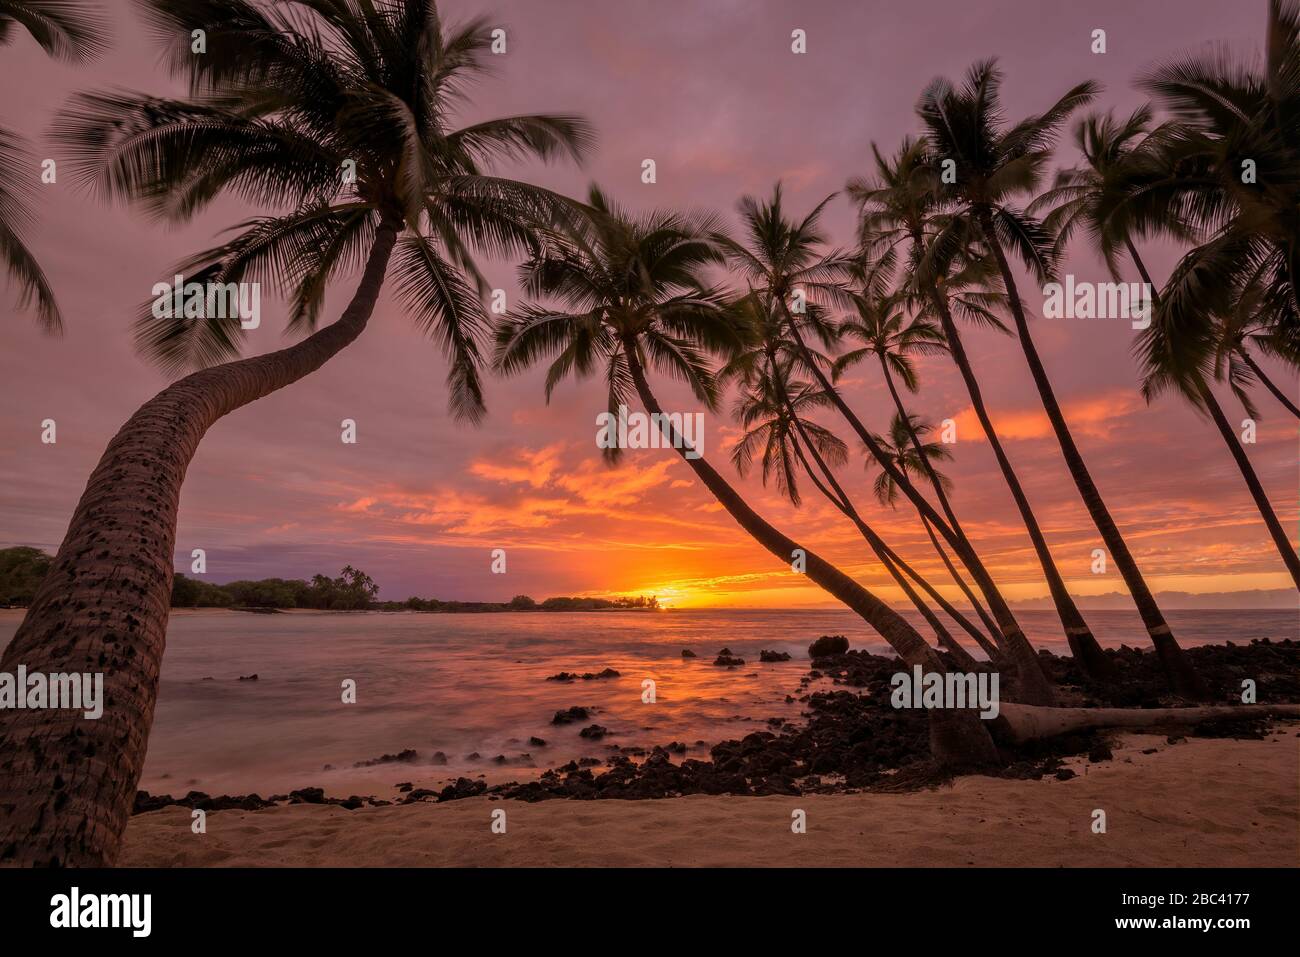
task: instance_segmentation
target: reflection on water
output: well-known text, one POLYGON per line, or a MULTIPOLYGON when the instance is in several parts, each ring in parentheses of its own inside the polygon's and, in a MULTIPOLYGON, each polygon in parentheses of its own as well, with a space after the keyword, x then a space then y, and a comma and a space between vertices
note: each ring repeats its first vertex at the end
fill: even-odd
MULTIPOLYGON (((846 634, 855 647, 884 651, 883 642, 846 611, 676 610, 667 612, 434 614, 297 612, 272 616, 215 611, 178 612, 170 623, 159 700, 141 787, 155 793, 278 793, 314 784, 333 794, 361 793, 391 798, 397 781, 431 788, 459 775, 486 775, 489 781, 521 779, 582 756, 605 757, 609 745, 650 747, 678 741, 689 745, 688 755, 707 759, 707 745, 765 727, 770 716, 798 717, 801 705, 784 702, 806 670, 806 645, 820 634, 846 634), (622 674, 616 679, 559 683, 544 680, 559 671, 598 672, 610 666, 622 674), (553 727, 553 712, 577 705, 597 708, 589 722, 553 727), (354 764, 407 749, 418 751, 417 761, 355 769, 354 764), (748 662, 734 671, 715 667, 712 660, 724 645, 748 662), (611 731, 603 741, 584 741, 578 731, 587 723, 598 723, 611 731), (759 649, 790 652, 790 663, 759 664, 759 649), (341 683, 356 680, 357 704, 343 705, 341 683), (642 704, 642 680, 656 681, 656 703, 642 704), (432 764, 435 751, 445 752, 447 765, 432 764), (546 740, 545 748, 527 744, 532 735, 546 740), (510 760, 503 766, 492 763, 497 754, 510 760), (700 656, 683 660, 684 647, 700 656), (236 680, 256 673, 258 681, 236 680)), ((1170 623, 1184 646, 1213 641, 1300 637, 1294 611, 1172 611, 1170 623)), ((1103 644, 1142 644, 1142 631, 1135 614, 1093 611, 1086 614, 1103 644)), ((1061 652, 1064 644, 1051 612, 1029 610, 1018 615, 1036 645, 1061 652)), ((0 611, 0 647, 12 637, 22 613, 0 611)))

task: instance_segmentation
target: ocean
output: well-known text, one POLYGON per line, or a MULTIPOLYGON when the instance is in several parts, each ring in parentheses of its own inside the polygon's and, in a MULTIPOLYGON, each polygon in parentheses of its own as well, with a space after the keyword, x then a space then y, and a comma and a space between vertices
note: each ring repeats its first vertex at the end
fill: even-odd
MULTIPOLYGON (((851 613, 837 610, 709 610, 644 612, 447 614, 294 612, 276 615, 200 610, 172 614, 160 690, 141 787, 153 793, 262 794, 318 785, 334 796, 358 794, 392 799, 397 782, 436 788, 459 776, 520 781, 579 757, 607 758, 610 745, 647 748, 677 742, 687 745, 686 757, 708 758, 708 745, 765 728, 768 717, 799 717, 799 680, 807 671, 807 645, 821 634, 845 634, 854 647, 883 652, 886 646, 851 613), (566 683, 545 680, 556 672, 599 672, 607 667, 621 672, 618 678, 566 683), (550 723, 555 712, 575 706, 595 708, 589 720, 561 726, 550 723), (747 662, 733 671, 711 664, 723 646, 747 662), (418 753, 413 762, 357 765, 409 749, 418 753), (790 662, 758 663, 762 649, 789 652, 790 662), (601 741, 581 738, 578 731, 594 723, 610 732, 601 741), (356 703, 342 703, 344 681, 356 682, 356 703), (654 703, 644 702, 646 679, 654 681, 654 703), (691 649, 699 657, 682 659, 682 649, 691 649)), ((1294 610, 1170 611, 1170 623, 1183 646, 1258 638, 1300 638, 1300 623, 1294 610)), ((1122 610, 1086 612, 1103 645, 1145 645, 1136 615, 1122 610)), ((1016 613, 1037 647, 1063 652, 1065 643, 1050 611, 1016 613)), ((0 647, 8 643, 22 618, 20 611, 0 611, 0 647)))

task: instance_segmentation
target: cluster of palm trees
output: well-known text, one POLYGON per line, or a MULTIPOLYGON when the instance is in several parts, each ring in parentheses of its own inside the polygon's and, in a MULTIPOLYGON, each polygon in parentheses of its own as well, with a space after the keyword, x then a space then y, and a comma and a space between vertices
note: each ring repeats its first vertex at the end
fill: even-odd
MULTIPOLYGON (((450 413, 472 423, 484 414, 483 371, 512 375, 545 361, 547 395, 564 377, 601 377, 609 411, 639 401, 648 413, 662 412, 650 378, 680 380, 711 411, 731 398, 744 434, 730 455, 739 474, 755 467, 797 506, 810 485, 846 519, 933 632, 937 649, 877 595, 757 512, 716 468, 671 435, 685 462, 733 519, 780 563, 793 564, 877 631, 911 667, 1001 670, 1009 695, 1027 704, 1055 705, 1058 692, 955 509, 941 467, 950 454, 907 403, 920 387, 916 356, 941 356, 953 361, 1023 521, 1074 657, 1092 681, 1106 682, 1114 670, 1067 589, 1031 503, 991 419, 961 333, 967 323, 1015 334, 1080 498, 1133 598, 1174 694, 1201 699, 1207 691, 1187 662, 1077 446, 1035 346, 1013 263, 1048 282, 1080 226, 1117 278, 1127 264, 1160 293, 1138 347, 1147 399, 1173 389, 1211 418, 1227 445, 1297 586, 1300 562, 1211 386, 1223 380, 1253 416, 1256 384, 1298 419, 1297 405, 1262 371, 1257 355, 1300 366, 1295 271, 1300 264, 1300 10, 1292 0, 1271 0, 1263 66, 1236 64, 1219 55, 1183 57, 1151 70, 1140 83, 1169 118, 1157 126, 1148 107, 1121 121, 1107 114, 1077 117, 1098 94, 1091 82, 1074 87, 1042 113, 1011 123, 1000 106, 1001 75, 994 61, 976 63, 959 84, 937 79, 918 99, 919 132, 890 153, 874 148, 868 171, 845 187, 858 212, 858 234, 848 250, 833 248, 820 223, 832 195, 801 216, 788 210, 782 190, 740 200, 738 232, 711 217, 668 210, 632 213, 595 186, 582 202, 492 172, 504 158, 582 159, 593 145, 591 127, 573 115, 514 116, 457 127, 452 107, 483 67, 491 31, 484 20, 450 28, 432 0, 138 0, 190 94, 178 99, 119 92, 78 95, 53 128, 79 179, 107 200, 126 200, 165 220, 189 218, 226 193, 269 210, 178 268, 197 281, 265 281, 286 293, 290 328, 310 334, 288 349, 241 360, 239 322, 139 320, 138 347, 167 371, 197 368, 144 405, 113 439, 89 481, 49 575, 0 664, 56 671, 104 670, 111 708, 95 726, 50 712, 0 713, 0 839, 0 863, 107 863, 115 857, 143 762, 168 614, 177 506, 185 470, 205 432, 219 417, 310 374, 362 333, 390 273, 407 312, 447 357, 450 413), (865 498, 915 511, 932 548, 971 610, 958 609, 874 528, 865 498), (526 301, 495 322, 486 312, 478 255, 518 257, 526 301), (877 368, 890 398, 877 434, 844 386, 848 368, 877 368), (1157 288, 1138 249, 1151 238, 1188 245, 1171 278, 1157 288), (357 269, 362 276, 340 318, 317 330, 327 287, 357 269), (1083 162, 1047 181, 1059 135, 1073 119, 1083 162), (195 29, 206 34, 204 55, 190 53, 195 29), (860 454, 873 474, 844 470, 860 454), (839 420, 850 441, 813 416, 839 420)), ((93 44, 68 0, 0 0, 0 42, 17 22, 55 53, 93 44)), ((974 711, 932 711, 933 756, 948 765, 989 765, 998 752, 974 711)), ((0 248, 21 288, 36 296, 48 325, 54 298, 15 231, 0 221, 0 248)), ((17 209, 0 180, 0 217, 17 209)))

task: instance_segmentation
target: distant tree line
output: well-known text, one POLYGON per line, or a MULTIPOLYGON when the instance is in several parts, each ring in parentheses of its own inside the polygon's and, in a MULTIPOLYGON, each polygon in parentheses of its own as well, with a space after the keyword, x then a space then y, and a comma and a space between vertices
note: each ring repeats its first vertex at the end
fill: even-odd
POLYGON ((223 607, 304 608, 328 610, 362 610, 374 607, 379 588, 367 574, 349 565, 334 579, 317 573, 311 580, 271 578, 260 580, 241 580, 219 585, 198 581, 177 572, 173 584, 172 607, 223 607))
MULTIPOLYGON (((504 603, 447 601, 412 597, 402 602, 376 602, 379 588, 370 576, 348 564, 335 579, 319 574, 307 580, 274 578, 214 584, 175 573, 172 591, 171 607, 197 608, 246 607, 285 609, 360 610, 450 612, 650 610, 659 608, 655 597, 611 598, 552 597, 540 602, 521 594, 504 603)), ((21 546, 0 550, 0 606, 28 606, 49 568, 53 558, 36 548, 21 546)))
POLYGON ((377 606, 383 610, 411 610, 427 612, 490 612, 523 611, 560 612, 573 611, 634 610, 655 610, 660 606, 654 596, 622 597, 611 599, 580 597, 552 597, 539 602, 527 595, 517 595, 508 602, 468 602, 433 599, 408 598, 405 602, 385 602, 377 606))
POLYGON ((374 607, 379 588, 367 574, 349 565, 334 579, 317 573, 311 580, 273 578, 258 580, 241 580, 219 585, 200 581, 177 572, 173 582, 172 607, 254 607, 283 609, 302 608, 329 610, 362 610, 374 607))

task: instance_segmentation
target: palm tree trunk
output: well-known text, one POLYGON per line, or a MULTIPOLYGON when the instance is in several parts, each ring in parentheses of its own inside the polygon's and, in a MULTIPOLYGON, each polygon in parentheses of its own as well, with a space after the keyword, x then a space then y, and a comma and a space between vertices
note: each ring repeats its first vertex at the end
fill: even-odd
POLYGON ((1072 653, 1086 673, 1097 678, 1105 678, 1112 669, 1065 585, 1025 492, 997 434, 982 398, 982 393, 946 302, 935 286, 928 291, 936 305, 951 354, 963 378, 975 412, 1022 518, 1041 567, 1072 653))
POLYGON ((1197 698, 1207 697, 1208 690, 1187 661, 1100 494, 1072 437, 1032 338, 1007 259, 996 237, 990 211, 982 208, 979 212, 980 226, 987 244, 993 252, 1006 288, 1018 335, 1040 398, 1062 451, 1063 457, 1081 498, 1122 576, 1155 649, 1170 686, 1176 693, 1197 698))
POLYGON ((934 632, 940 645, 951 653, 962 668, 969 672, 980 670, 978 663, 955 639, 929 607, 908 583, 909 577, 928 592, 954 620, 964 625, 979 638, 979 633, 946 600, 888 545, 861 517, 816 448, 809 440, 801 421, 784 393, 783 386, 777 385, 802 441, 795 439, 792 443, 795 453, 808 476, 825 498, 853 522, 877 558, 890 574, 934 632), (826 480, 834 489, 834 493, 815 473, 804 452, 805 445, 826 480))
POLYGON ((1162 734, 1167 728, 1192 726, 1208 721, 1238 721, 1246 719, 1279 718, 1300 718, 1300 704, 1206 706, 1163 708, 1058 708, 1048 709, 1012 704, 1001 705, 999 716, 994 721, 1014 742, 1027 742, 1096 728, 1159 729, 1162 734))
MULTIPOLYGON (((909 667, 920 665, 925 672, 944 673, 943 663, 915 629, 882 601, 814 552, 797 544, 759 516, 704 458, 687 457, 689 449, 671 427, 646 381, 635 341, 627 340, 623 347, 636 391, 648 413, 660 415, 664 430, 688 466, 741 527, 782 563, 791 564, 797 551, 803 551, 807 576, 861 617, 887 641, 909 667)), ((930 746, 935 761, 947 766, 993 765, 999 761, 995 745, 976 712, 968 709, 939 709, 930 711, 930 746)))
POLYGON ((1243 346, 1239 351, 1245 363, 1281 404, 1293 415, 1300 419, 1300 410, 1271 380, 1258 365, 1252 356, 1243 346))
MULTIPOLYGON (((935 533, 933 527, 923 515, 921 520, 934 549, 941 559, 946 569, 979 614, 988 631, 987 636, 977 631, 972 631, 973 625, 967 630, 993 662, 1000 662, 1004 657, 996 643, 999 632, 996 626, 978 601, 972 590, 959 573, 935 533)), ((970 622, 963 617, 962 621, 970 622)))
POLYGON ((1209 413, 1234 458, 1275 544, 1296 586, 1300 590, 1300 559, 1295 546, 1289 539, 1269 501, 1264 489, 1243 448, 1214 395, 1204 381, 1199 381, 1198 388, 1200 400, 1209 413))
MULTIPOLYGON (((814 474, 798 442, 794 443, 795 450, 808 475, 824 496, 855 524, 882 563, 892 572, 891 563, 899 569, 926 592, 952 620, 967 631, 995 664, 1004 664, 1004 658, 999 649, 975 628, 973 624, 943 597, 934 586, 917 572, 866 524, 822 457, 808 440, 802 425, 787 400, 787 407, 806 446, 833 492, 814 474)), ((947 648, 960 658, 975 660, 951 636, 919 597, 914 597, 903 580, 898 583, 934 630, 942 646, 947 648)))
MULTIPOLYGON (((909 416, 898 392, 885 357, 881 355, 882 371, 893 401, 921 465, 929 479, 950 526, 973 550, 973 545, 958 520, 936 472, 925 453, 909 416)), ((922 515, 922 521, 933 545, 951 576, 966 596, 996 642, 998 632, 995 624, 953 564, 937 539, 927 519, 922 515)))
POLYGON ((898 568, 926 591, 952 620, 969 632, 995 663, 1002 659, 996 648, 927 581, 921 576, 891 548, 862 520, 850 498, 809 436, 786 390, 785 384, 779 372, 776 354, 769 348, 768 360, 774 386, 780 401, 798 433, 792 444, 805 472, 824 497, 855 524, 877 557, 891 574, 935 632, 940 644, 951 651, 968 669, 975 664, 975 659, 959 645, 925 603, 912 590, 898 572, 898 568), (805 456, 804 447, 815 462, 823 478, 818 477, 805 456))
POLYGON ((997 645, 999 630, 989 614, 979 602, 973 590, 960 574, 928 519, 922 516, 922 524, 933 547, 943 563, 951 578, 955 581, 979 616, 986 629, 989 637, 978 639, 980 645, 987 653, 991 649, 1001 655, 997 645))
MULTIPOLYGON (((957 609, 948 602, 936 588, 917 572, 890 547, 881 540, 883 555, 897 566, 930 596, 945 614, 970 634, 976 642, 990 657, 990 661, 997 663, 1002 662, 1002 657, 996 646, 986 637, 957 609)), ((849 517, 856 522, 861 519, 851 505, 852 513, 849 517)), ((959 655, 970 657, 962 648, 959 655)), ((950 647, 949 643, 941 642, 946 647, 950 647)))
POLYGON ((291 348, 198 371, 169 386, 139 409, 113 438, 88 481, 63 542, 24 619, 0 661, 0 670, 10 673, 21 663, 32 673, 104 673, 104 711, 99 720, 85 720, 78 710, 3 710, 0 717, 0 864, 38 866, 109 866, 114 863, 133 804, 152 722, 170 607, 178 503, 185 472, 206 430, 224 415, 292 383, 317 369, 361 334, 376 304, 399 227, 387 220, 380 224, 357 291, 339 320, 291 348))
POLYGON ((900 470, 890 460, 874 437, 847 404, 813 359, 787 307, 782 303, 786 322, 806 364, 810 367, 821 387, 876 460, 924 517, 928 518, 950 544, 975 578, 990 604, 991 610, 997 620, 1002 639, 1000 646, 1016 668, 1020 694, 1026 703, 1050 706, 1056 703, 1055 693, 1036 654, 1015 619, 1008 605, 1002 600, 987 570, 974 552, 947 524, 900 470))

